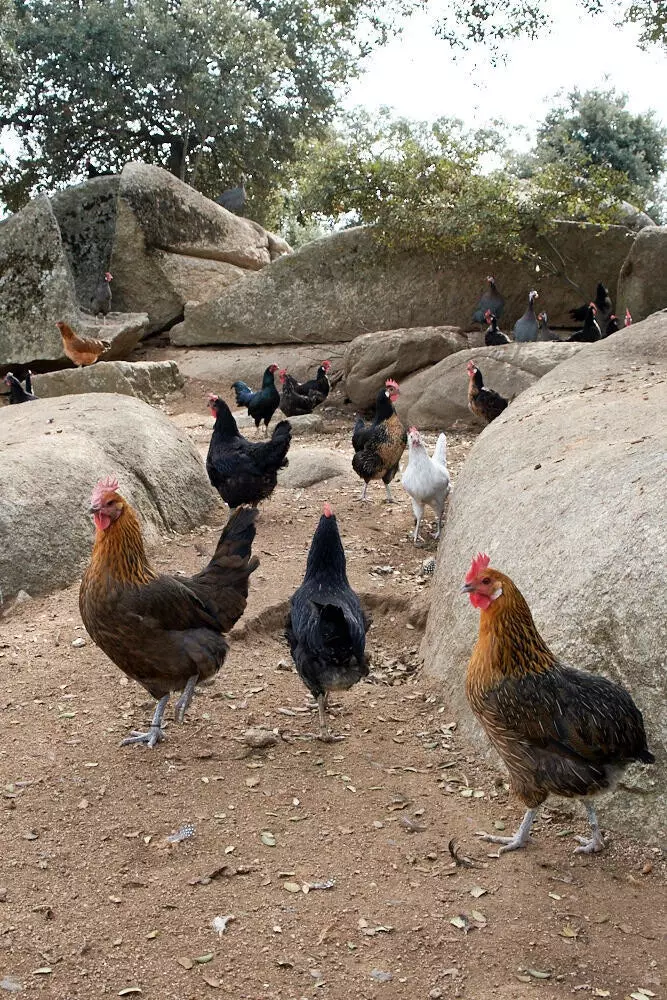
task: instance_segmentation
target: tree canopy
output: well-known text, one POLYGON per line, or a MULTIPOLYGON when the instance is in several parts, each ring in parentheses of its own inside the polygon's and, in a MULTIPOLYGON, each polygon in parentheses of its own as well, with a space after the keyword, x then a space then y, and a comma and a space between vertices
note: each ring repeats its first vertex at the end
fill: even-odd
POLYGON ((266 191, 284 163, 291 160, 298 139, 319 132, 334 113, 338 87, 356 73, 373 44, 383 40, 403 0, 103 0, 0 0, 0 15, 13 16, 13 57, 0 64, 0 129, 11 129, 23 144, 18 163, 0 162, 3 183, 0 193, 12 208, 18 207, 35 187, 53 188, 79 172, 88 157, 99 170, 117 169, 131 157, 158 163, 212 195, 236 183, 241 172, 252 174, 254 188, 266 191), (21 71, 16 88, 16 63, 21 71))

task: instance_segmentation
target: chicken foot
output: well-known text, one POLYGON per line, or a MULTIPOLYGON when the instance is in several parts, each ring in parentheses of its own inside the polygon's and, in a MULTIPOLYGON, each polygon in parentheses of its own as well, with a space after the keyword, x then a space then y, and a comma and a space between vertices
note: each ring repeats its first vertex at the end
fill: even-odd
POLYGON ((364 486, 363 491, 361 497, 359 497, 359 502, 370 502, 368 497, 367 496, 368 482, 366 482, 364 486))
POLYGON ((341 736, 336 736, 331 733, 328 727, 326 713, 327 709, 328 693, 318 695, 317 700, 319 716, 320 730, 320 739, 324 742, 336 742, 341 741, 345 738, 341 736))
POLYGON ((130 735, 122 741, 121 746, 131 745, 138 743, 145 743, 150 749, 154 748, 157 744, 165 739, 165 735, 162 725, 163 716, 170 697, 168 693, 160 699, 157 703, 148 733, 133 730, 130 735))
POLYGON ((478 836, 486 842, 504 845, 499 848, 498 853, 501 854, 520 849, 531 843, 530 832, 537 809, 528 809, 518 829, 512 837, 506 837, 489 834, 482 832, 478 832, 478 836))
POLYGON ((194 674, 189 678, 183 691, 175 706, 175 721, 183 724, 186 711, 189 707, 195 692, 196 685, 199 678, 199 674, 194 674))
POLYGON ((575 838, 582 846, 575 849, 574 854, 587 854, 598 853, 605 849, 606 845, 601 833, 594 806, 589 801, 584 801, 585 806, 592 833, 592 837, 588 839, 582 836, 576 836, 575 838))

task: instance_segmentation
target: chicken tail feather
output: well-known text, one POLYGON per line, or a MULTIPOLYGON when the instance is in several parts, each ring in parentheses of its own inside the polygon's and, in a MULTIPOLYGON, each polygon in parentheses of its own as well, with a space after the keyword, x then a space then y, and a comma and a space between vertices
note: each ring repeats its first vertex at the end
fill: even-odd
POLYGON ((256 532, 255 522, 258 516, 257 509, 241 507, 232 514, 222 532, 215 551, 208 565, 199 573, 191 578, 191 587, 205 603, 214 610, 225 631, 231 629, 241 617, 246 607, 249 577, 259 565, 259 559, 251 554, 252 545, 256 532))

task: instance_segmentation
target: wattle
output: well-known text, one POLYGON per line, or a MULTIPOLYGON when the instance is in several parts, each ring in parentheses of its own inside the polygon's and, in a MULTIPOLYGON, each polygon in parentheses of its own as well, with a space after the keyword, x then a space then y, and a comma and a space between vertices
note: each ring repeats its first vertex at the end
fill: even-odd
POLYGON ((102 512, 95 512, 93 516, 94 522, 97 529, 101 531, 105 531, 109 526, 111 522, 111 518, 107 515, 102 512))
POLYGON ((470 594, 470 601, 473 606, 474 607, 480 610, 487 610, 492 602, 490 597, 486 595, 474 592, 470 594))

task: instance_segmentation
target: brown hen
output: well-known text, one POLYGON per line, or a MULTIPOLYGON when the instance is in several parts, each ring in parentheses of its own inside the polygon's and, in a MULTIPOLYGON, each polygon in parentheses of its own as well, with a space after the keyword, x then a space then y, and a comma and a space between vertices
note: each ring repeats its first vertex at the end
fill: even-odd
POLYGON ((360 500, 366 501, 368 483, 373 480, 382 480, 385 485, 387 503, 393 502, 389 485, 398 470, 400 460, 407 443, 407 433, 394 409, 393 405, 400 392, 398 384, 392 379, 387 379, 384 387, 378 393, 376 400, 376 410, 374 420, 366 426, 362 417, 358 418, 353 429, 352 442, 354 453, 352 464, 354 471, 364 480, 365 484, 360 500))
POLYGON ((75 365, 81 367, 94 364, 103 353, 109 349, 111 345, 109 341, 82 337, 76 334, 66 322, 58 321, 56 325, 60 331, 63 343, 63 348, 66 355, 75 365))

